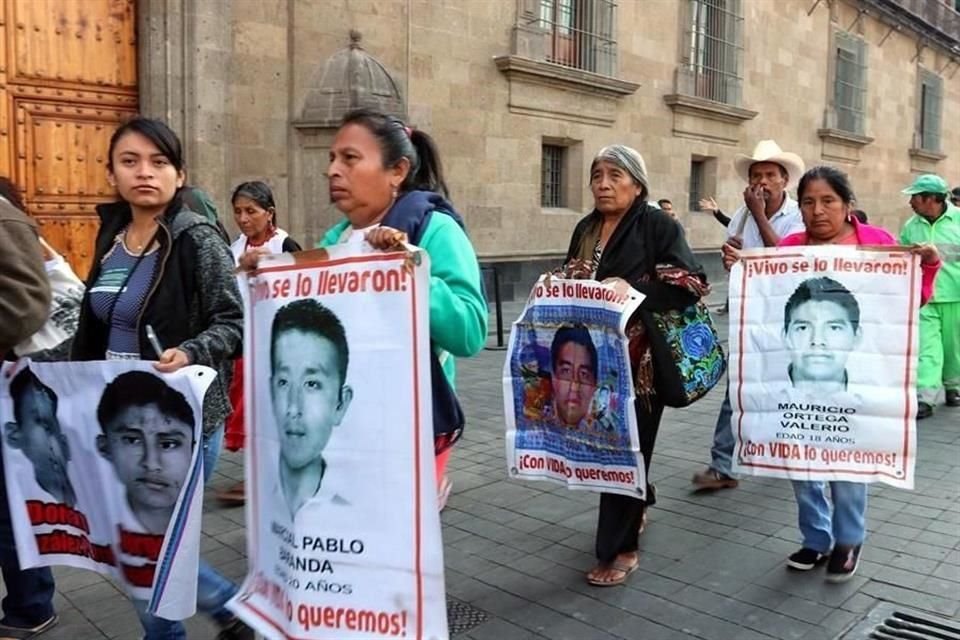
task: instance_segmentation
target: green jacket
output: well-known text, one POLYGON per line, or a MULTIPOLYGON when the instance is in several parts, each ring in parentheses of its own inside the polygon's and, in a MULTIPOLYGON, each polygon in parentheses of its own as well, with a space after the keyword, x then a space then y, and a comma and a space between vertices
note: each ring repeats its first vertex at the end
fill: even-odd
POLYGON ((947 201, 945 212, 932 224, 920 215, 914 215, 906 221, 900 235, 901 244, 930 243, 936 245, 943 264, 936 277, 934 294, 930 301, 935 303, 960 302, 960 209, 947 201))
MULTIPOLYGON (((488 311, 482 291, 480 270, 474 250, 466 234, 449 215, 432 215, 420 244, 430 257, 430 338, 451 386, 455 383, 455 359, 448 356, 467 357, 477 354, 483 347, 487 337, 488 311)), ((345 218, 329 230, 315 246, 321 248, 337 244, 350 224, 345 218)))

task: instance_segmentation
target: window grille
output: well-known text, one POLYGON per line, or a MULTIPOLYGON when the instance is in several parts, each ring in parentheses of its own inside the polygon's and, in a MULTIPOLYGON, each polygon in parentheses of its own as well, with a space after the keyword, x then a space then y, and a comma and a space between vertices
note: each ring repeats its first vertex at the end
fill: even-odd
POLYGON ((565 206, 563 195, 563 164, 565 152, 565 148, 561 146, 544 144, 542 148, 541 204, 542 207, 551 207, 556 208, 565 206))
POLYGON ((539 13, 536 17, 536 23, 546 36, 545 57, 546 61, 565 66, 612 76, 616 72, 615 0, 539 0, 539 13))
POLYGON ((703 198, 705 166, 705 161, 693 159, 690 164, 689 193, 689 211, 695 211, 699 209, 699 201, 703 198))
POLYGON ((865 125, 866 81, 866 45, 863 39, 845 32, 836 32, 836 63, 834 101, 838 129, 863 136, 865 125))
POLYGON ((920 77, 919 127, 918 136, 921 149, 933 152, 940 152, 941 113, 942 101, 942 78, 926 70, 920 70, 920 77))
POLYGON ((742 90, 743 18, 740 0, 689 0, 689 28, 687 33, 689 44, 686 65, 682 66, 680 72, 687 76, 681 90, 699 97, 731 105, 740 105, 742 90))

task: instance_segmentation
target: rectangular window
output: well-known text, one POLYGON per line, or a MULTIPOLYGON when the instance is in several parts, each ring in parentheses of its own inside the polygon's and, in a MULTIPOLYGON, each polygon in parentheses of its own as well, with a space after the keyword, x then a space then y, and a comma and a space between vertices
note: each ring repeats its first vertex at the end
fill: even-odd
POLYGON ((838 129, 860 135, 864 135, 865 123, 866 83, 866 45, 863 39, 845 32, 836 32, 836 64, 834 86, 834 107, 836 115, 836 125, 838 129))
POLYGON ((920 91, 918 109, 918 138, 920 149, 940 153, 941 120, 942 96, 943 91, 941 78, 937 75, 926 70, 920 69, 920 91))
POLYGON ((727 104, 740 105, 742 84, 743 22, 741 0, 689 0, 690 19, 688 32, 689 48, 685 72, 689 77, 693 94, 699 97, 727 104))
POLYGON ((566 148, 562 146, 547 144, 542 144, 541 205, 546 208, 559 208, 565 206, 564 191, 564 164, 566 148))
POLYGON ((692 159, 690 166, 689 191, 689 211, 698 211, 700 199, 704 197, 705 161, 697 159, 692 159))
POLYGON ((566 66, 613 76, 616 66, 615 11, 616 0, 539 0, 538 26, 546 33, 546 61, 566 66))

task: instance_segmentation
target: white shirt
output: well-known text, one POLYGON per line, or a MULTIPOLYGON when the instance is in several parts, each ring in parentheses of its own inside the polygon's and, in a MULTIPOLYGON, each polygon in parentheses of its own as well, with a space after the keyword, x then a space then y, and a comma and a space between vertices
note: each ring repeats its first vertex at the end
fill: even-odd
MULTIPOLYGON (((287 232, 281 229, 276 229, 274 234, 263 246, 267 247, 271 254, 279 254, 283 252, 283 244, 288 236, 287 232)), ((241 256, 250 248, 248 244, 248 238, 241 233, 238 238, 231 244, 231 251, 237 264, 241 256)))
POLYGON ((329 505, 344 506, 351 506, 350 501, 343 497, 344 481, 340 474, 331 471, 331 467, 327 464, 320 486, 315 494, 304 503, 294 514, 290 514, 290 506, 279 479, 279 472, 272 494, 273 505, 284 505, 283 511, 288 515, 292 515, 291 519, 297 527, 305 522, 315 522, 317 514, 322 514, 329 505))
MULTIPOLYGON (((765 248, 765 245, 757 223, 745 204, 739 207, 732 217, 727 229, 727 238, 738 234, 741 224, 746 216, 742 234, 742 249, 749 249, 765 248)), ((774 231, 781 238, 794 233, 805 231, 800 210, 797 201, 786 195, 782 206, 769 220, 774 231)))

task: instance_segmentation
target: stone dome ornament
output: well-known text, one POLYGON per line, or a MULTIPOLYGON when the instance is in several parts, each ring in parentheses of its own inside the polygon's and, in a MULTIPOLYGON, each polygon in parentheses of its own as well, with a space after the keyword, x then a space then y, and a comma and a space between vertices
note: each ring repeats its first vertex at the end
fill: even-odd
POLYGON ((320 82, 313 81, 308 88, 299 124, 320 127, 338 127, 345 113, 358 108, 370 108, 401 118, 405 118, 405 108, 398 84, 388 70, 375 58, 367 53, 361 45, 362 36, 358 30, 350 30, 350 45, 334 54, 325 62, 321 71, 313 77, 320 82))

